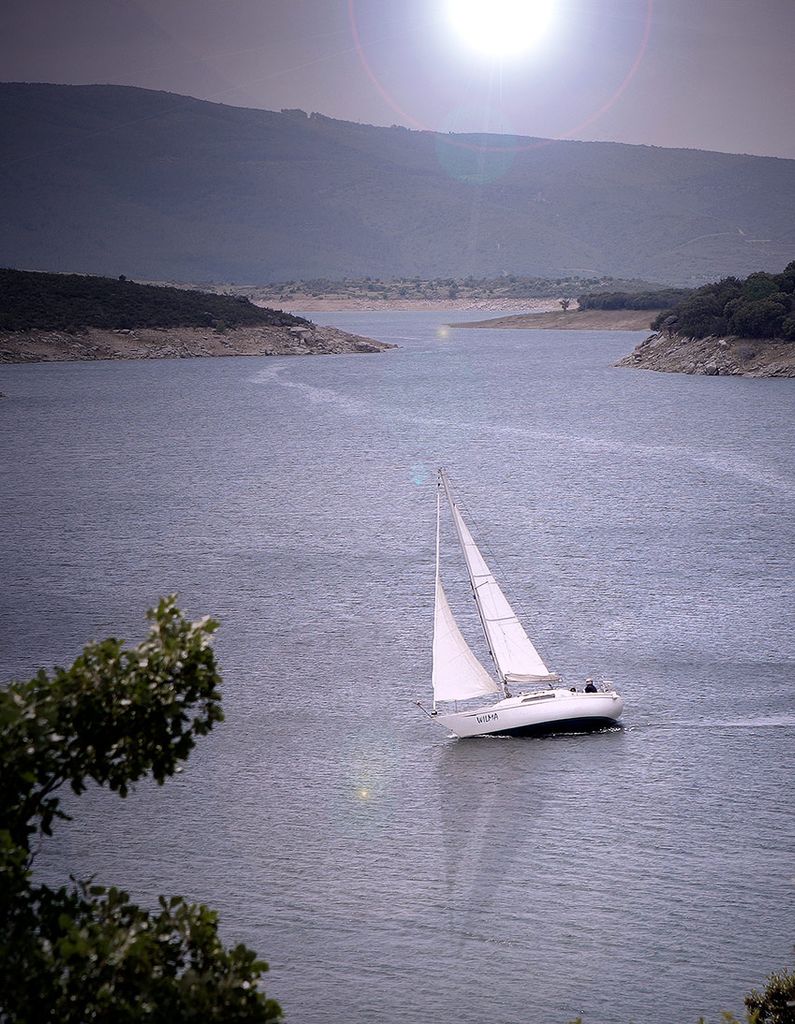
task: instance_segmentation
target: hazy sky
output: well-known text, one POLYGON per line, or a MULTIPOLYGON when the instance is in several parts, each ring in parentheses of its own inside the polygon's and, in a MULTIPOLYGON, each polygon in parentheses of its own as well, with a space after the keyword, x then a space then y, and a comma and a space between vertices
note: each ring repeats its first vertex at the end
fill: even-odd
MULTIPOLYGON (((519 54, 484 55, 463 37, 467 23, 459 10, 496 12, 507 0, 459 0, 457 17, 450 13, 454 0, 1 0, 0 11, 0 70, 3 80, 126 84, 181 93, 229 104, 268 108, 298 107, 350 120, 446 130, 496 130, 539 136, 605 140, 795 157, 795 0, 527 0, 527 5, 550 3, 549 21, 540 39, 519 54)), ((538 24, 531 16, 528 32, 538 24)))

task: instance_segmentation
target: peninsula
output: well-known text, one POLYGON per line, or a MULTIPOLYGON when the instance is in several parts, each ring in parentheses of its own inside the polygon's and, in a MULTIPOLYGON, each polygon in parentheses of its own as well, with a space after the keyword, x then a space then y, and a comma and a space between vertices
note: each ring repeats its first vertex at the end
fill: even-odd
POLYGON ((379 352, 395 347, 276 310, 255 306, 246 296, 220 295, 195 290, 138 284, 125 278, 113 279, 93 276, 51 274, 4 269, 0 271, 0 362, 23 362, 256 355, 293 355, 379 352))
POLYGON ((660 310, 604 309, 560 309, 542 312, 528 312, 474 321, 453 323, 448 326, 459 328, 528 329, 578 330, 584 331, 605 330, 631 331, 648 330, 652 317, 660 310))
POLYGON ((522 314, 485 320, 453 323, 449 326, 467 328, 526 329, 639 331, 649 329, 652 320, 663 310, 691 295, 690 289, 649 285, 639 281, 621 282, 609 282, 614 286, 609 290, 604 290, 605 279, 602 288, 591 287, 577 295, 576 302, 566 294, 555 303, 556 308, 549 307, 543 312, 525 310, 522 314), (616 290, 616 284, 623 286, 616 290))
POLYGON ((715 376, 795 377, 795 260, 779 274, 757 272, 742 280, 730 277, 694 290, 671 308, 660 312, 650 325, 654 332, 616 365, 624 367, 715 376))

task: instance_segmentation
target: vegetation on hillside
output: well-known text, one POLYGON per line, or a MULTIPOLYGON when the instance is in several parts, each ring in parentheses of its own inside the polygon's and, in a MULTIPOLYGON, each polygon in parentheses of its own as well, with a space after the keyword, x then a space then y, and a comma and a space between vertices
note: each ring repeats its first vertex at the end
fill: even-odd
POLYGON ((267 1024, 281 1020, 281 1008, 257 986, 268 965, 242 944, 227 949, 220 940, 216 912, 175 897, 161 897, 154 912, 135 905, 123 890, 73 881, 57 889, 34 883, 31 870, 34 853, 59 819, 67 819, 58 794, 66 786, 79 795, 93 782, 124 796, 135 782, 149 776, 161 784, 178 770, 198 739, 222 720, 219 676, 209 639, 217 624, 209 619, 187 622, 170 597, 149 612, 151 634, 138 648, 126 649, 114 638, 87 646, 71 667, 39 672, 33 679, 0 689, 0 1020, 5 1024, 42 1024, 216 1022, 227 1024, 267 1024))
POLYGON ((254 284, 291 279, 352 276, 493 277, 505 272, 560 276, 605 274, 697 286, 724 275, 778 268, 780 247, 795 222, 795 160, 607 143, 522 139, 504 135, 457 135, 355 124, 321 117, 239 108, 133 87, 0 83, 0 136, 3 140, 3 173, 0 191, 0 264, 132 276, 138 280, 233 281, 254 284))
POLYGON ((578 302, 581 309, 630 309, 634 310, 669 309, 687 299, 691 293, 692 289, 674 288, 663 288, 665 289, 638 291, 634 292, 622 291, 603 292, 583 294, 578 297, 578 302))
POLYGON ((138 284, 123 277, 118 279, 71 274, 67 275, 0 269, 0 331, 24 331, 32 329, 78 331, 89 327, 113 329, 184 327, 202 327, 222 330, 227 327, 272 325, 279 326, 309 325, 306 320, 283 312, 254 306, 245 296, 215 294, 194 290, 138 284))
POLYGON ((795 342, 795 260, 779 274, 757 272, 742 280, 731 276, 694 290, 682 301, 658 315, 652 323, 652 330, 661 330, 693 338, 734 336, 744 338, 780 339, 795 342))
POLYGON ((256 294, 267 300, 293 301, 296 296, 394 301, 407 300, 441 300, 456 299, 475 300, 576 297, 580 294, 620 287, 628 294, 645 291, 651 287, 648 282, 637 280, 619 280, 609 277, 590 277, 574 276, 546 278, 511 274, 505 274, 497 277, 443 277, 424 279, 418 276, 387 279, 372 277, 333 279, 328 278, 288 281, 256 289, 256 294))

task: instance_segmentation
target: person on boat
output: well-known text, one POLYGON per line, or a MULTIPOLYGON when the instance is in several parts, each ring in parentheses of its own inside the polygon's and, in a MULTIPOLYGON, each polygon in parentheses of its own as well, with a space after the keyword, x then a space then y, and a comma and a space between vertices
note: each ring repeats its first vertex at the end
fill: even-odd
POLYGON ((585 692, 590 693, 597 693, 597 688, 594 683, 592 678, 589 677, 586 681, 586 684, 584 688, 585 692))

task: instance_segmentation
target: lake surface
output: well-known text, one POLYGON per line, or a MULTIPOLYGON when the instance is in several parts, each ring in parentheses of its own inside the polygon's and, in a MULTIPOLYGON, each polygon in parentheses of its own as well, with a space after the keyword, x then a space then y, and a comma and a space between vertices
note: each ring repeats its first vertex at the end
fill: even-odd
MULTIPOLYGON (((145 608, 173 590, 188 613, 217 615, 227 721, 198 745, 182 774, 162 788, 142 784, 126 802, 97 790, 85 796, 39 857, 41 875, 54 881, 74 872, 126 887, 143 903, 173 891, 218 907, 226 939, 249 943, 272 964, 266 987, 296 1023, 356 1022, 470 1024, 523 1021, 563 1024, 581 1012, 587 1024, 688 1024, 742 1007, 742 994, 790 960, 795 933, 792 801, 795 651, 795 382, 658 375, 610 366, 642 336, 604 332, 444 331, 450 313, 354 313, 317 318, 402 346, 384 355, 4 366, 0 386, 1 597, 0 678, 27 677, 39 666, 70 662, 85 641, 111 634, 140 639, 145 608), (606 674, 626 696, 625 728, 592 736, 454 741, 412 704, 429 698, 436 467, 446 465, 475 532, 549 664, 579 686, 587 674, 606 674)), ((446 542, 444 570, 468 634, 477 642, 459 560, 446 542)))

